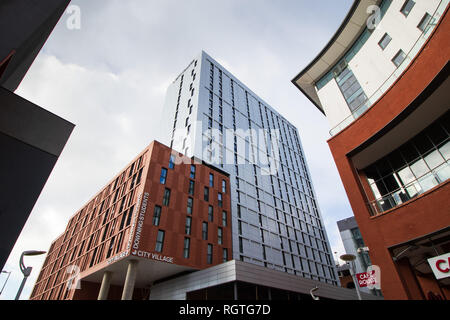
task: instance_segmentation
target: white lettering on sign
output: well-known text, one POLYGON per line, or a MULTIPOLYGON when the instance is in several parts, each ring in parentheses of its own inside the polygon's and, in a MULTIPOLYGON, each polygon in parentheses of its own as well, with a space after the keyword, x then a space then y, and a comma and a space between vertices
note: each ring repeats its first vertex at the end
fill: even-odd
POLYGON ((126 250, 107 260, 107 264, 109 265, 127 256, 128 256, 129 251, 127 250, 126 250))
POLYGON ((370 289, 380 289, 381 279, 381 272, 379 266, 375 265, 372 265, 368 267, 366 272, 356 274, 356 276, 358 283, 359 287, 364 288, 362 287, 367 287, 370 289))
POLYGON ((450 253, 447 253, 443 255, 428 259, 428 262, 437 280, 449 277, 450 277, 450 253))
POLYGON ((141 208, 138 219, 137 224, 135 236, 133 244, 133 249, 138 250, 141 236, 141 234, 145 218, 146 208, 147 210, 147 204, 149 196, 149 193, 145 192, 144 195, 141 208))
POLYGON ((134 255, 140 257, 149 259, 154 260, 160 261, 168 263, 174 263, 174 258, 172 257, 164 256, 156 253, 152 253, 144 251, 139 250, 135 250, 131 253, 134 255))
POLYGON ((133 236, 133 233, 135 228, 136 222, 136 218, 139 210, 140 202, 142 197, 142 193, 140 194, 139 194, 133 214, 132 223, 130 229, 130 235, 128 241, 126 250, 129 251, 131 248, 133 236))

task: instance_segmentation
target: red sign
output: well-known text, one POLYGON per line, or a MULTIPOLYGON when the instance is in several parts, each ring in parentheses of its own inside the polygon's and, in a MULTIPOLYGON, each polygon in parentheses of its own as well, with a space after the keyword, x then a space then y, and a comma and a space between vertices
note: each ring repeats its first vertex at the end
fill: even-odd
POLYGON ((372 285, 377 283, 375 274, 375 270, 370 271, 372 272, 368 272, 360 273, 356 274, 357 282, 358 280, 359 287, 367 287, 368 285, 372 285))

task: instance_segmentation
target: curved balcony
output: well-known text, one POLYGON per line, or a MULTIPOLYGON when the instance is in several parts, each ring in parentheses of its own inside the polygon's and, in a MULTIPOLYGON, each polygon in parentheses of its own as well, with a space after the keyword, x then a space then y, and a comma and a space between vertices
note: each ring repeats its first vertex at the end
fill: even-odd
POLYGON ((369 206, 372 216, 375 216, 394 208, 426 192, 450 179, 450 164, 446 162, 415 180, 410 182, 402 187, 373 201, 369 202, 369 206))

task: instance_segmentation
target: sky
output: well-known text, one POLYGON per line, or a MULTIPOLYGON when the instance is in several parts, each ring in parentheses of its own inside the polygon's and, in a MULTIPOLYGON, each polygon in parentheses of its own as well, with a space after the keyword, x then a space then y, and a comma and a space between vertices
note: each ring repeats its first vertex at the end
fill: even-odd
MULTIPOLYGON (((14 299, 22 278, 18 263, 21 252, 28 250, 48 250, 52 241, 63 232, 70 217, 78 210, 119 171, 152 141, 162 139, 159 127, 166 88, 202 49, 213 57, 237 78, 298 128, 331 247, 335 257, 345 253, 335 222, 353 215, 344 189, 326 141, 330 138, 328 122, 323 114, 290 82, 321 50, 335 33, 352 5, 353 0, 285 0, 281 1, 265 0, 190 0, 73 0, 70 4, 79 7, 80 19, 76 20, 73 11, 69 10, 63 15, 15 93, 75 124, 75 128, 65 147, 27 221, 3 270, 12 272, 0 299, 14 299)), ((28 300, 45 258, 44 256, 26 257, 25 265, 34 267, 20 298, 28 300)), ((5 283, 7 274, 0 274, 0 290, 5 283)))

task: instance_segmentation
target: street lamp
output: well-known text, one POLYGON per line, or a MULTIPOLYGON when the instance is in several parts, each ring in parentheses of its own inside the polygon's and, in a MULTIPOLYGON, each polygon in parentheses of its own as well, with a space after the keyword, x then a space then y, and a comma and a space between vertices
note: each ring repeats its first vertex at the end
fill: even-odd
POLYGON ((4 283, 0 292, 0 296, 1 295, 4 289, 9 278, 11 274, 11 272, 5 271, 1 271, 1 273, 7 273, 8 275, 5 282, 4 283))
POLYGON ((21 254, 20 261, 20 269, 24 276, 24 277, 18 291, 16 295, 15 300, 18 300, 20 296, 27 279, 31 273, 32 269, 32 267, 27 267, 24 265, 23 258, 25 256, 32 256, 41 255, 46 253, 45 251, 29 250, 30 251, 25 251, 21 254))
POLYGON ((355 266, 355 262, 354 261, 356 258, 356 256, 351 254, 345 254, 340 256, 340 259, 344 261, 349 262, 350 266, 350 273, 354 282, 356 290, 358 297, 359 300, 362 300, 361 294, 359 290, 359 284, 356 278, 354 270, 355 266))

